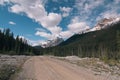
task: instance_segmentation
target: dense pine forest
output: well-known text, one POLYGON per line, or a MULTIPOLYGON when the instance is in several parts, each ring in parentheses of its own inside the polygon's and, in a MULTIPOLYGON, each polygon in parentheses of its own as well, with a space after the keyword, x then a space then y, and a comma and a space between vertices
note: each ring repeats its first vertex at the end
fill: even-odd
POLYGON ((86 33, 80 34, 76 34, 70 38, 59 45, 58 46, 49 48, 41 49, 40 54, 46 54, 58 56, 66 56, 75 55, 81 57, 92 57, 104 59, 112 59, 116 60, 120 59, 120 23, 117 23, 117 24, 109 26, 109 28, 97 31, 86 33))
POLYGON ((27 42, 27 40, 23 39, 18 36, 15 38, 14 39, 14 34, 9 30, 11 29, 3 29, 5 30, 0 30, 0 54, 4 54, 15 55, 31 55, 33 52, 33 47, 30 46, 27 42))

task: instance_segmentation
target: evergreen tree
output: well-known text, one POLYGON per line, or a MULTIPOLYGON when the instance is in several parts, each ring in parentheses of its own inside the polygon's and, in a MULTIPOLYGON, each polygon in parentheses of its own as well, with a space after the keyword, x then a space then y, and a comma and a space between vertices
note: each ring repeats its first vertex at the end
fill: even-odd
POLYGON ((116 41, 117 39, 117 48, 119 52, 120 50, 120 31, 118 29, 117 31, 117 35, 116 33, 117 37, 116 41))
POLYGON ((18 35, 15 39, 14 36, 14 34, 9 30, 11 29, 4 29, 2 32, 0 29, 0 53, 13 54, 23 54, 21 55, 29 54, 29 51, 31 55, 32 51, 32 48, 29 44, 28 46, 27 40, 21 38, 20 39, 18 35))

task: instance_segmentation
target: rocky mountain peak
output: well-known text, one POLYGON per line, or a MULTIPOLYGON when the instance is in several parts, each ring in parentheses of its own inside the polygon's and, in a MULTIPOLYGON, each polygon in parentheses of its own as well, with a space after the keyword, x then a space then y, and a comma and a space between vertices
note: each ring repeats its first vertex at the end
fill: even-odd
POLYGON ((99 21, 98 22, 95 26, 96 27, 94 27, 89 31, 94 31, 103 29, 107 28, 111 25, 113 25, 119 22, 120 22, 120 18, 105 18, 99 21))
POLYGON ((40 45, 44 48, 51 47, 61 44, 60 43, 64 41, 63 38, 59 37, 57 37, 51 40, 47 40, 44 44, 40 45))

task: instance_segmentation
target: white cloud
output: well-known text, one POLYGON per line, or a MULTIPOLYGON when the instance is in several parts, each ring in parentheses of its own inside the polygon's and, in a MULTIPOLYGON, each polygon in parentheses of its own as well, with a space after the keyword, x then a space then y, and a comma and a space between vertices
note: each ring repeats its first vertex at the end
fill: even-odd
POLYGON ((49 28, 49 29, 52 33, 53 34, 59 34, 62 30, 62 28, 57 26, 53 27, 49 28))
MULTIPOLYGON (((35 35, 40 36, 46 38, 50 40, 55 39, 61 32, 60 33, 56 33, 56 35, 54 32, 54 34, 41 31, 37 31, 35 34, 35 35)), ((57 32, 58 32, 58 31, 57 30, 57 32)))
POLYGON ((93 16, 92 12, 93 14, 93 10, 100 6, 102 6, 104 4, 104 0, 75 0, 75 2, 74 9, 75 7, 77 9, 76 13, 73 14, 80 16, 78 17, 81 18, 81 21, 85 21, 91 17, 92 14, 93 16))
POLYGON ((22 6, 21 6, 17 4, 13 6, 12 6, 9 11, 16 13, 19 13, 23 11, 23 10, 22 6))
POLYGON ((62 19, 60 14, 54 13, 49 13, 48 16, 46 16, 42 18, 41 19, 40 21, 42 26, 43 26, 48 29, 52 27, 54 27, 58 25, 60 23, 61 19, 62 19))
POLYGON ((8 0, 0 0, 0 5, 6 5, 4 4, 9 2, 9 0, 8 0))
POLYGON ((85 22, 78 22, 76 23, 72 23, 68 25, 68 29, 72 32, 75 33, 79 33, 87 29, 89 29, 89 28, 85 22))
POLYGON ((39 27, 34 30, 38 31, 45 32, 46 30, 42 28, 39 28, 39 27))
POLYGON ((89 25, 88 27, 86 22, 81 22, 78 16, 75 16, 71 21, 71 22, 68 26, 68 30, 73 33, 79 33, 85 30, 90 28, 89 25))
POLYGON ((66 30, 68 31, 64 31, 59 34, 63 37, 62 38, 66 39, 72 36, 74 33, 70 32, 72 31, 66 30))
POLYGON ((0 0, 0 5, 3 5, 4 4, 4 0, 0 0))
POLYGON ((71 21, 71 23, 76 23, 80 22, 80 20, 79 16, 77 16, 73 17, 73 19, 71 21))
MULTIPOLYGON (((104 0, 90 0, 90 1, 89 0, 76 0, 76 3, 75 3, 76 5, 75 6, 79 11, 82 11, 82 13, 86 13, 86 12, 92 12, 92 9, 96 8, 97 6, 100 6, 100 5, 104 4, 104 0), (82 10, 83 10, 83 11, 82 10)), ((81 13, 81 12, 80 12, 81 13)))
POLYGON ((69 16, 69 15, 72 10, 72 8, 68 7, 60 7, 60 11, 62 12, 62 16, 65 17, 69 16))
POLYGON ((64 12, 70 12, 72 8, 68 7, 60 7, 60 10, 64 12))
MULTIPOLYGON (((47 12, 44 7, 44 5, 45 1, 47 1, 47 0, 44 1, 44 0, 24 0, 26 1, 22 0, 16 0, 18 1, 14 0, 11 0, 9 1, 15 4, 13 5, 9 8, 9 11, 14 13, 19 14, 23 13, 30 18, 34 20, 44 27, 44 28, 52 33, 51 35, 55 35, 57 32, 57 34, 61 32, 62 29, 58 26, 60 22, 62 19, 61 15, 56 13, 47 13, 47 12)), ((49 38, 51 37, 46 37, 48 35, 44 33, 44 36, 43 35, 42 36, 43 32, 42 33, 38 30, 36 33, 38 34, 39 32, 39 36, 40 36, 44 37, 45 35, 45 38, 49 38)))
POLYGON ((35 35, 40 36, 45 38, 50 39, 52 38, 51 34, 50 34, 46 32, 37 31, 35 34, 35 35))
POLYGON ((115 1, 115 5, 116 4, 120 3, 120 0, 113 0, 115 1))
POLYGON ((107 18, 116 17, 114 18, 119 17, 120 17, 120 14, 118 12, 120 9, 119 4, 118 4, 120 1, 120 0, 114 0, 113 2, 106 5, 105 6, 106 10, 101 13, 100 13, 98 17, 96 17, 96 21, 98 21, 102 19, 103 18, 107 18), (111 5, 112 5, 112 6, 111 7, 111 5))
POLYGON ((41 25, 45 28, 51 32, 51 34, 48 33, 44 31, 39 31, 39 29, 36 33, 36 35, 38 35, 42 37, 44 37, 48 39, 51 39, 57 37, 55 35, 60 33, 62 30, 62 28, 58 26, 57 26, 60 22, 62 18, 61 19, 61 15, 54 13, 49 13, 48 16, 43 17, 41 20, 41 25))
POLYGON ((19 13, 24 13, 30 18, 35 20, 35 21, 40 23, 40 18, 42 18, 47 15, 47 12, 46 12, 44 7, 42 3, 42 0, 33 0, 35 1, 31 0, 24 0, 26 1, 22 0, 16 0, 18 1, 14 0, 11 0, 12 3, 16 3, 12 6, 11 6, 9 11, 13 12, 14 13, 21 14, 19 13))
POLYGON ((16 23, 12 21, 9 21, 9 24, 12 25, 16 25, 16 23))

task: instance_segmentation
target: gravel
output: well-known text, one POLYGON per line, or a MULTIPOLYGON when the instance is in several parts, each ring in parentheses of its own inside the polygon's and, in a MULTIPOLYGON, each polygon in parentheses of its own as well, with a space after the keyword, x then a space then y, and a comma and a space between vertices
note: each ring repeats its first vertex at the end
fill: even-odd
POLYGON ((21 68, 21 67, 25 61, 29 58, 31 57, 29 56, 23 56, 25 55, 21 56, 14 56, 4 55, 0 55, 0 72, 1 70, 0 75, 0 80, 10 80, 8 78, 12 77, 10 76, 13 75, 13 71, 14 73, 15 74, 19 68, 21 68), (4 66, 5 66, 5 67, 4 68, 4 66))
POLYGON ((69 56, 65 57, 59 57, 58 59, 64 60, 73 64, 77 65, 81 67, 83 67, 91 71, 93 71, 93 72, 97 77, 97 75, 100 76, 104 76, 107 78, 104 80, 120 80, 120 62, 116 63, 115 65, 111 65, 106 63, 102 61, 98 58, 87 58, 89 57, 84 58, 80 58, 76 56, 69 56))

